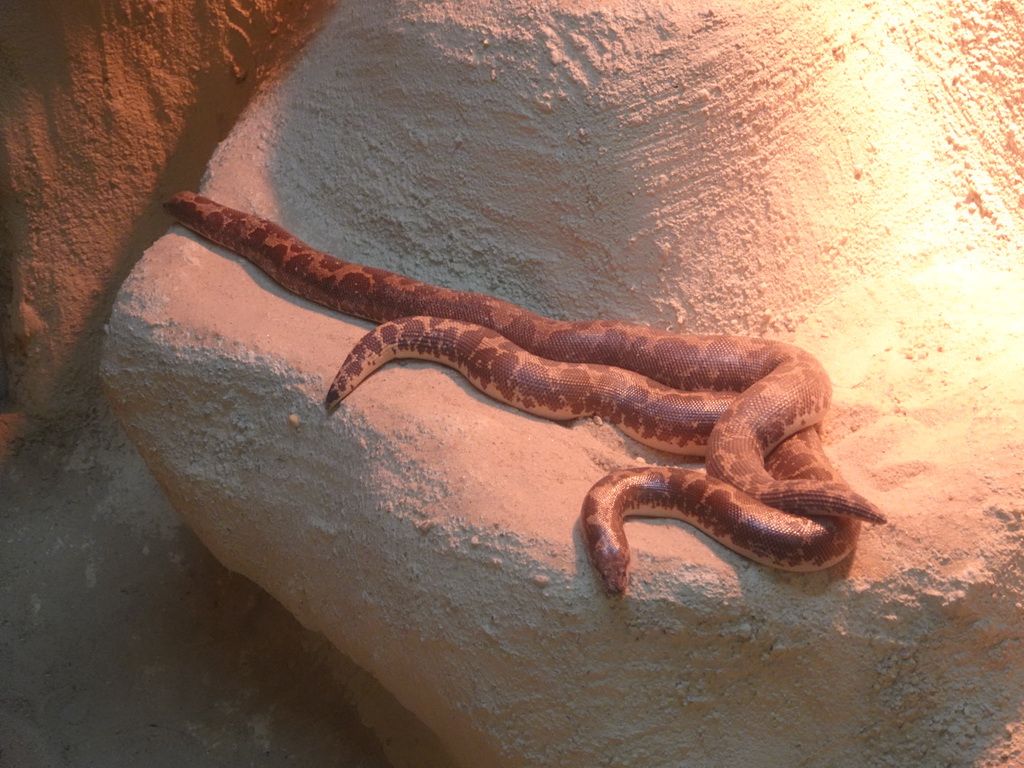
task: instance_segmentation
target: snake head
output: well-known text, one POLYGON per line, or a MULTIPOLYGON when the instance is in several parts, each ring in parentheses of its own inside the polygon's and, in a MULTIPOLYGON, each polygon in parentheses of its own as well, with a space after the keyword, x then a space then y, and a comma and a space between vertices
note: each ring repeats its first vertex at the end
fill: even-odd
POLYGON ((619 525, 619 535, 608 527, 597 522, 589 522, 582 526, 586 547, 590 561, 599 576, 606 594, 612 597, 622 597, 627 590, 630 555, 628 545, 619 525))
POLYGON ((601 566, 595 566, 599 572, 604 590, 609 597, 623 597, 626 591, 628 582, 628 573, 626 565, 616 562, 601 566))

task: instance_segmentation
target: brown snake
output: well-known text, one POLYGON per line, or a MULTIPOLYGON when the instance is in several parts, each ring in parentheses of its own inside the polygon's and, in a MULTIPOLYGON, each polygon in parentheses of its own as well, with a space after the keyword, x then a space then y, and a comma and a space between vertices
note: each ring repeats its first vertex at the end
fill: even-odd
POLYGON ((457 368, 488 395, 545 418, 568 419, 587 414, 601 415, 641 442, 676 453, 707 456, 706 471, 651 467, 616 472, 596 484, 585 501, 580 522, 586 549, 610 594, 624 593, 629 556, 621 521, 629 514, 674 516, 691 523, 729 547, 758 562, 789 570, 816 570, 842 560, 855 545, 861 521, 885 522, 876 507, 850 489, 826 462, 815 428, 829 407, 832 386, 818 360, 793 345, 758 338, 669 334, 643 325, 600 321, 556 322, 494 297, 435 286, 379 269, 349 263, 313 249, 276 224, 185 191, 171 198, 164 206, 182 225, 248 259, 289 291, 341 313, 383 323, 357 344, 332 386, 327 403, 330 410, 340 401, 347 377, 351 387, 390 357, 423 357, 457 368))

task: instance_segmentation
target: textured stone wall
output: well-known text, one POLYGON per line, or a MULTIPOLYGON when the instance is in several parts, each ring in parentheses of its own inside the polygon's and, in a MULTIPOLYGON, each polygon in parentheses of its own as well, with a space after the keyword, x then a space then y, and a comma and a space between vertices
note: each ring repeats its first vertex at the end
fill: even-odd
POLYGON ((255 0, 239 3, 198 1, 141 3, 118 0, 93 0, 89 2, 4 3, 0 10, 0 261, 0 399, 0 410, 23 413, 31 424, 73 428, 97 408, 100 394, 97 373, 100 336, 117 288, 140 253, 167 226, 158 204, 168 194, 196 183, 212 147, 229 130, 257 84, 299 47, 327 3, 313 0, 255 0))

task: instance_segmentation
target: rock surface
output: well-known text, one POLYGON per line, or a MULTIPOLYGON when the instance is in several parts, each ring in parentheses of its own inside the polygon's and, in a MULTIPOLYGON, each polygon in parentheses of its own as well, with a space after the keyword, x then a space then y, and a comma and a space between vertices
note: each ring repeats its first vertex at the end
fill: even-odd
POLYGON ((996 764, 1020 756, 1021 648, 1022 397, 1017 390, 1024 326, 1014 213, 987 193, 963 202, 964 157, 943 140, 941 123, 913 116, 935 109, 926 69, 910 89, 876 61, 892 53, 888 22, 857 5, 839 22, 786 2, 768 12, 629 4, 612 9, 368 2, 344 5, 288 75, 263 93, 211 162, 204 194, 275 219, 323 250, 451 286, 491 292, 559 317, 612 316, 698 330, 768 332, 806 346, 831 370, 837 389, 827 448, 850 482, 890 514, 891 526, 866 531, 852 561, 829 573, 786 576, 751 564, 679 525, 631 523, 636 564, 627 600, 604 599, 581 551, 575 520, 585 490, 609 469, 659 458, 593 421, 563 426, 527 417, 482 398, 447 371, 422 364, 397 364, 373 376, 329 420, 321 410, 322 394, 345 352, 367 327, 286 295, 254 268, 175 229, 146 253, 121 290, 109 327, 102 373, 115 411, 177 510, 222 562, 256 581, 375 676, 436 733, 464 766, 996 764))
POLYGON ((323 15, 323 0, 242 0, 226 8, 188 0, 140 6, 128 0, 100 0, 85 6, 3 3, 0 7, 0 45, 5 72, 0 81, 0 147, 0 359, 0 445, 46 426, 48 432, 66 435, 91 418, 102 398, 98 369, 103 327, 121 282, 141 251, 160 235, 160 200, 199 177, 213 147, 223 137, 267 72, 281 69, 287 53, 306 41, 323 15), (2 418, 5 409, 23 414, 25 424, 2 418))

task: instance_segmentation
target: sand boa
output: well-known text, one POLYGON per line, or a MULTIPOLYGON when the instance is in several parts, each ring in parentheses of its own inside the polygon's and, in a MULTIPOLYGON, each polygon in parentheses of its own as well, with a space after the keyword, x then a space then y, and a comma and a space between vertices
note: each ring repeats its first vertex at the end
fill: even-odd
MULTIPOLYGON (((678 504, 693 508, 678 515, 749 558, 781 568, 803 570, 827 567, 852 550, 859 527, 854 521, 885 522, 876 507, 849 488, 827 464, 813 428, 828 410, 832 390, 826 373, 814 357, 792 345, 758 338, 669 334, 643 325, 611 322, 564 322, 551 320, 494 297, 435 286, 382 270, 350 263, 311 248, 274 223, 184 191, 167 201, 166 208, 184 226, 252 261, 287 290, 339 312, 384 324, 361 341, 344 365, 356 360, 375 368, 374 354, 425 357, 457 367, 488 394, 546 418, 573 418, 588 412, 603 415, 641 442, 678 453, 707 456, 707 474, 669 468, 636 470, 644 482, 616 473, 594 486, 584 506, 582 524, 589 554, 610 592, 623 592, 628 555, 620 519, 637 510, 661 511, 678 504), (553 374, 528 383, 530 371, 544 369, 553 374), (792 471, 800 463, 814 471, 792 471)), ((336 406, 339 390, 333 386, 328 405, 336 406)))

